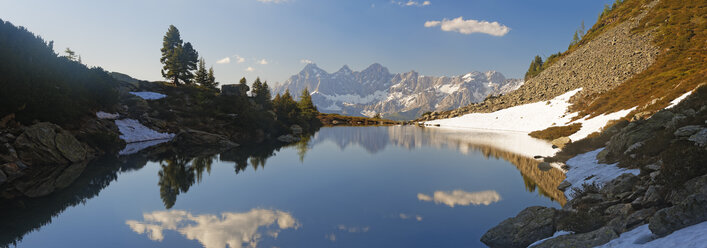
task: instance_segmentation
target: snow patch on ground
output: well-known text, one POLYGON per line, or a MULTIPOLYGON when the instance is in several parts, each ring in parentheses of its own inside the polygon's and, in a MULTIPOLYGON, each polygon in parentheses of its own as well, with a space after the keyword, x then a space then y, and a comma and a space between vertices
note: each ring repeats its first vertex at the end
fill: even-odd
POLYGON ((590 134, 601 130, 610 120, 614 120, 623 117, 635 109, 635 107, 630 109, 624 110, 609 114, 600 115, 590 119, 583 118, 575 121, 571 121, 573 117, 577 116, 577 113, 567 113, 570 104, 569 99, 582 89, 580 88, 565 93, 549 101, 544 101, 521 105, 505 109, 490 113, 473 113, 453 118, 429 121, 424 123, 433 125, 438 124, 443 128, 463 128, 486 129, 506 131, 513 131, 529 133, 533 131, 542 130, 554 126, 563 126, 578 123, 582 123, 582 128, 576 133, 568 137, 573 141, 584 139, 590 134))
POLYGON ((688 91, 690 92, 685 93, 682 95, 671 101, 669 105, 665 108, 668 109, 669 109, 677 105, 678 104, 690 95, 691 95, 693 91, 688 91))
POLYGON ((647 224, 637 227, 630 231, 621 234, 619 238, 613 240, 599 247, 638 247, 643 248, 654 247, 658 248, 667 247, 707 247, 707 221, 701 223, 683 228, 672 233, 664 237, 655 239, 656 238, 649 229, 647 224))
POLYGON ((119 114, 107 113, 108 112, 99 111, 96 113, 96 117, 100 119, 117 119, 119 116, 119 114))
POLYGON ((123 119, 119 120, 115 120, 115 123, 118 127, 121 134, 120 138, 129 143, 154 140, 169 139, 173 138, 176 135, 169 133, 164 133, 158 132, 147 127, 143 125, 138 121, 134 119, 123 119))
POLYGON ((146 100, 154 100, 161 99, 166 97, 166 95, 160 93, 144 91, 142 92, 128 92, 131 94, 142 98, 146 100))
POLYGON ((625 116, 635 109, 635 106, 634 108, 623 110, 608 114, 603 114, 590 119, 583 118, 571 123, 581 123, 582 125, 581 129, 568 137, 573 141, 576 141, 585 138, 590 134, 599 131, 610 121, 619 119, 625 116))
POLYGON ((560 236, 569 234, 573 234, 573 232, 569 231, 565 231, 561 230, 554 233, 553 236, 543 239, 537 241, 529 245, 528 248, 538 245, 547 240, 560 236))
POLYGON ((454 118, 430 121, 426 124, 439 124, 443 127, 467 128, 486 129, 523 132, 527 133, 538 130, 541 130, 554 125, 569 122, 576 114, 566 115, 567 108, 571 105, 568 102, 571 97, 582 89, 580 88, 566 93, 546 102, 539 102, 521 105, 501 110, 491 113, 473 113, 454 118))
POLYGON ((617 167, 616 164, 599 164, 595 156, 605 148, 601 148, 596 150, 582 154, 580 154, 568 160, 566 163, 570 168, 566 175, 565 181, 569 182, 572 186, 565 191, 565 195, 568 201, 572 199, 570 195, 572 189, 581 187, 585 183, 589 184, 594 183, 601 185, 603 185, 612 180, 625 173, 630 173, 636 175, 640 173, 640 169, 626 169, 617 167))

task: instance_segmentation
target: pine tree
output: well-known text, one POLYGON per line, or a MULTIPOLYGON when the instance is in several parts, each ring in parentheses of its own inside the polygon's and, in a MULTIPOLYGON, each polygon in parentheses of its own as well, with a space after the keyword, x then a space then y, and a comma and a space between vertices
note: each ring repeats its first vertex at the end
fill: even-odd
POLYGON ((311 96, 306 86, 305 88, 301 93, 300 100, 298 106, 303 113, 311 113, 313 114, 319 111, 317 109, 313 104, 311 96))
POLYGON ((537 54, 531 63, 529 68, 525 75, 525 80, 526 80, 535 76, 541 72, 543 68, 543 62, 542 58, 538 55, 537 54))
POLYGON ((194 77, 193 71, 197 69, 198 57, 199 59, 198 53, 194 49, 190 42, 184 43, 184 45, 179 56, 180 65, 179 78, 181 80, 186 84, 191 84, 194 77))
POLYGON ((202 86, 207 86, 208 82, 208 73, 205 67, 205 60, 202 58, 200 58, 198 64, 198 68, 195 74, 194 79, 195 83, 202 86))
POLYGON ((207 78, 207 82, 205 86, 209 88, 216 88, 218 85, 217 81, 216 83, 213 67, 210 67, 208 71, 207 78))
POLYGON ((74 51, 67 47, 65 51, 66 55, 65 56, 66 58, 72 61, 75 61, 76 60, 76 56, 74 51))
POLYGON ((251 89, 251 96, 254 98, 256 98, 258 94, 262 89, 262 83, 259 78, 255 78, 257 79, 253 82, 251 89))
POLYGON ((241 91, 241 95, 244 96, 246 96, 248 91, 250 90, 249 86, 247 85, 247 81, 245 77, 243 77, 239 82, 239 87, 241 91))
POLYGON ((161 49, 162 57, 161 55, 160 62, 164 65, 161 71, 161 73, 164 78, 171 79, 176 86, 177 86, 179 77, 178 73, 180 69, 179 60, 179 55, 182 49, 182 42, 179 31, 174 25, 170 25, 167 32, 163 38, 163 46, 161 49))
POLYGON ((571 42, 569 46, 570 46, 570 47, 575 45, 579 43, 580 39, 579 36, 578 31, 575 31, 571 42))

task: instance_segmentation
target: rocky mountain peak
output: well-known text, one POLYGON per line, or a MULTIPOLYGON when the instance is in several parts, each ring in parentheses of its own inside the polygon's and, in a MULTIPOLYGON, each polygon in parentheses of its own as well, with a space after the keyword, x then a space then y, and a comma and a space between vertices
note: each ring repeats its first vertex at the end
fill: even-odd
POLYGON ((330 74, 313 64, 307 64, 302 71, 274 89, 273 94, 281 93, 288 89, 295 95, 307 86, 313 94, 313 101, 322 112, 337 113, 358 116, 372 116, 378 113, 382 113, 384 117, 403 119, 412 119, 427 111, 439 111, 458 107, 483 100, 487 95, 505 93, 517 88, 523 81, 514 79, 508 80, 499 72, 491 71, 485 73, 479 72, 473 72, 463 75, 447 77, 429 76, 423 76, 413 70, 403 73, 391 74, 387 68, 375 62, 362 71, 353 71, 347 64, 334 73, 330 74))

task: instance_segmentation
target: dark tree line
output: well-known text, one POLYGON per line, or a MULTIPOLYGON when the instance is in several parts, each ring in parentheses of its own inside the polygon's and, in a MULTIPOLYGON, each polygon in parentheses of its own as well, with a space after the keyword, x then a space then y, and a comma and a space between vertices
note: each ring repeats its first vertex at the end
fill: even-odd
POLYGON ((92 115, 95 111, 104 109, 108 110, 118 102, 117 81, 102 69, 97 67, 89 68, 79 62, 74 52, 67 48, 65 56, 60 56, 54 52, 53 41, 47 42, 40 37, 33 34, 23 27, 18 27, 6 21, 0 20, 0 57, 2 61, 0 65, 0 118, 14 113, 16 120, 22 123, 28 124, 35 120, 40 121, 49 121, 60 125, 78 122, 83 116, 92 115))

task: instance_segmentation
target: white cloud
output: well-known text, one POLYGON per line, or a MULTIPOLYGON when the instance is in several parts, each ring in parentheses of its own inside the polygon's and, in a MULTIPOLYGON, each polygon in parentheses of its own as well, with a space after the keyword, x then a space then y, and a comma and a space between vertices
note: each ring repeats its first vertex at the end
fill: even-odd
POLYGON ((231 62, 230 57, 226 57, 226 58, 221 59, 215 62, 218 64, 227 64, 231 62))
POLYGON ((276 4, 289 2, 291 0, 257 0, 258 2, 265 3, 271 3, 276 4))
POLYGON ((444 204, 453 207, 456 205, 464 206, 475 205, 489 205, 496 202, 500 201, 501 199, 500 195, 494 190, 490 190, 477 192, 468 192, 461 190, 455 190, 450 192, 446 191, 435 191, 433 196, 426 195, 418 192, 417 198, 421 201, 433 201, 437 204, 444 204))
POLYGON ((249 66, 249 68, 248 66, 245 70, 249 72, 253 72, 255 69, 254 68, 249 66))
POLYGON ((242 57, 238 55, 235 55, 236 61, 236 62, 240 64, 241 63, 245 62, 245 58, 242 57))
POLYGON ((260 60, 256 63, 263 65, 267 65, 268 63, 269 62, 265 59, 262 59, 260 60))
POLYGON ((311 64, 314 62, 312 61, 307 59, 303 59, 299 61, 302 63, 307 64, 311 64))
POLYGON ((264 236, 258 231, 264 229, 269 236, 276 238, 280 231, 286 229, 296 229, 300 226, 290 213, 277 210, 253 209, 248 212, 239 213, 225 212, 218 215, 205 214, 195 216, 188 212, 176 210, 166 211, 158 211, 143 214, 144 221, 129 220, 125 222, 133 231, 139 234, 147 233, 149 239, 156 241, 164 241, 164 230, 171 230, 180 233, 190 240, 197 240, 206 248, 230 246, 232 248, 255 247, 264 236))
POLYGON ((406 2, 402 1, 396 1, 392 0, 391 3, 406 7, 413 6, 419 7, 423 6, 427 6, 431 5, 431 2, 429 1, 418 2, 410 0, 406 2))
POLYGON ((442 31, 458 32, 464 34, 483 33, 495 36, 503 36, 509 32, 510 28, 497 22, 479 21, 470 19, 465 21, 462 16, 451 20, 447 19, 443 19, 442 21, 429 21, 425 22, 424 27, 431 27, 440 26, 442 31))

